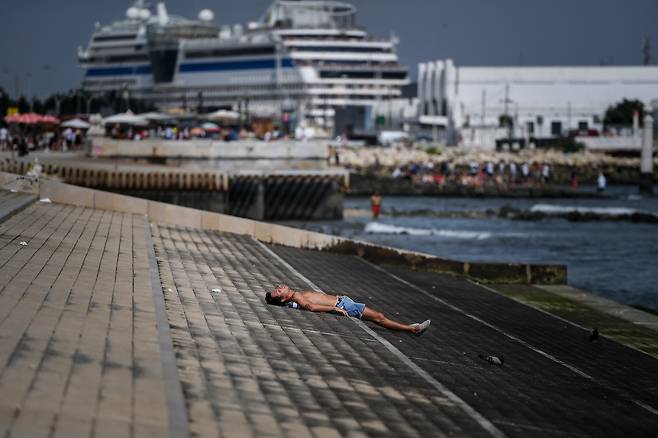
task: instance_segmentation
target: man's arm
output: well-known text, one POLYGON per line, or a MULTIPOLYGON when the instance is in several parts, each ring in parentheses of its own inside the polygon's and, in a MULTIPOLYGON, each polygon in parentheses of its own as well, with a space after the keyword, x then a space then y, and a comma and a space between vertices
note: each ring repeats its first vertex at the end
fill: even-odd
POLYGON ((303 295, 299 293, 295 293, 291 299, 298 304, 302 309, 307 310, 313 312, 325 312, 323 313, 336 312, 341 314, 344 316, 348 316, 347 312, 343 309, 334 306, 326 305, 315 304, 308 301, 303 295))

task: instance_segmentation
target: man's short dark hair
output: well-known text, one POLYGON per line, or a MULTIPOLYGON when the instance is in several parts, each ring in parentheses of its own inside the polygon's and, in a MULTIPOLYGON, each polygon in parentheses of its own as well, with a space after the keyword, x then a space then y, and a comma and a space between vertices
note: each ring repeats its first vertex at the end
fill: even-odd
POLYGON ((272 296, 271 292, 267 292, 265 295, 265 300, 267 304, 281 306, 283 305, 283 303, 279 297, 272 297, 272 296))

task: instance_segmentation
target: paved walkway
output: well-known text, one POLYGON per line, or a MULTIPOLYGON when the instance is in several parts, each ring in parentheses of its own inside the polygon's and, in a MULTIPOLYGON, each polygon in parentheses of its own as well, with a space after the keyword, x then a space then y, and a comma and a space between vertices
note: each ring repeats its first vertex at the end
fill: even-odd
POLYGON ((143 217, 65 206, 38 203, 0 223, 0 437, 146 436, 163 437, 167 432, 167 414, 157 337, 143 217))
POLYGON ((0 208, 10 212, 0 224, 0 437, 151 436, 255 436, 326 437, 351 436, 443 436, 612 435, 653 436, 658 428, 658 360, 603 337, 590 344, 587 330, 460 278, 371 265, 356 257, 264 245, 248 237, 180 227, 149 225, 142 216, 36 202, 23 209, 1 202, 7 195, 0 191, 0 208), (391 332, 353 319, 265 305, 264 293, 283 281, 298 289, 320 289, 330 294, 345 293, 406 323, 431 318, 432 328, 421 337, 391 332), (504 355, 504 367, 491 367, 477 355, 504 355))

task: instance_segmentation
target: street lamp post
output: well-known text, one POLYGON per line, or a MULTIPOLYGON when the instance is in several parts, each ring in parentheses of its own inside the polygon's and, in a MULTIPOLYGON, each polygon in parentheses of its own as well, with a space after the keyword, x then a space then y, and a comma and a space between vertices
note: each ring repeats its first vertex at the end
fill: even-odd
POLYGON ((639 188, 641 193, 650 195, 653 194, 653 147, 654 143, 653 134, 653 118, 651 114, 651 108, 646 109, 643 124, 643 138, 641 154, 641 165, 640 184, 639 188))

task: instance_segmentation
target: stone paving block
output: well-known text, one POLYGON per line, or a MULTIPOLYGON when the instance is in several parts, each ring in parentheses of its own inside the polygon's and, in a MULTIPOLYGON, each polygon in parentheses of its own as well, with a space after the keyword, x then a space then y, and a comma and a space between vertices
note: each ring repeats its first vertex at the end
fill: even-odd
POLYGON ((53 432, 53 438, 83 438, 91 436, 92 430, 92 417, 77 416, 75 417, 67 415, 60 415, 57 421, 57 425, 53 432))
POLYGON ((120 419, 101 416, 96 419, 93 432, 93 436, 97 438, 127 438, 131 437, 131 430, 132 426, 129 420, 120 419))
POLYGON ((19 416, 14 424, 10 433, 10 437, 27 437, 31 438, 48 437, 50 433, 52 424, 54 420, 54 415, 48 412, 36 411, 22 410, 19 416))

